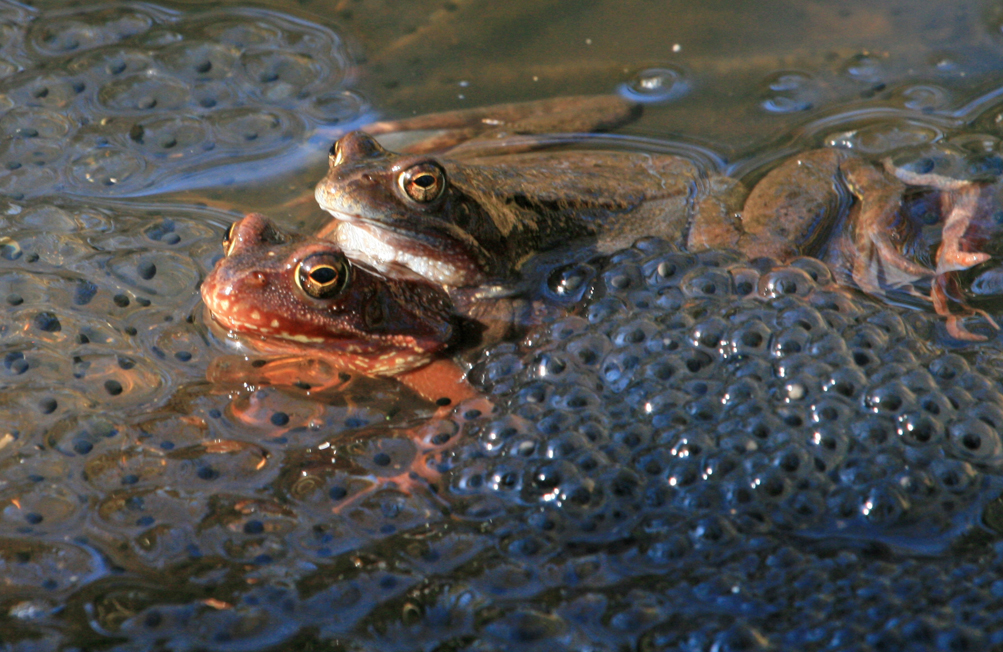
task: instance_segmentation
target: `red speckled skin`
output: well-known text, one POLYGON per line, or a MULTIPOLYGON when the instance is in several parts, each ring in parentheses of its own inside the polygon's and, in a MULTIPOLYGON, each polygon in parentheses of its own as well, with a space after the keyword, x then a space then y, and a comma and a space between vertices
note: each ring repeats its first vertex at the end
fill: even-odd
POLYGON ((339 248, 328 241, 307 238, 291 242, 262 216, 252 213, 234 225, 229 234, 230 249, 204 281, 200 293, 214 321, 261 353, 272 355, 301 355, 319 358, 339 368, 374 375, 394 375, 426 365, 451 346, 460 329, 449 298, 442 289, 402 269, 397 276, 388 271, 380 272, 345 259, 339 248), (344 260, 349 280, 338 296, 322 300, 307 295, 295 281, 299 263, 318 252, 344 260))

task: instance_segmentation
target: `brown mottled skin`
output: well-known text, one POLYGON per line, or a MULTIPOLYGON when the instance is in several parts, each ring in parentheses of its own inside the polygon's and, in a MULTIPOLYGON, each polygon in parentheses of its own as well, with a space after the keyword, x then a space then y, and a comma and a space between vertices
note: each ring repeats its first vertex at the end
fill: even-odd
MULTIPOLYGON (((837 192, 838 168, 847 155, 838 149, 810 152, 765 177, 747 198, 740 182, 702 169, 689 159, 663 154, 585 150, 526 152, 531 141, 515 140, 515 153, 503 147, 476 146, 483 138, 451 148, 455 140, 438 141, 446 153, 430 154, 428 146, 411 147, 422 153, 397 154, 382 147, 369 133, 358 131, 344 135, 332 148, 328 175, 316 186, 316 201, 335 218, 317 234, 340 244, 354 257, 371 258, 376 264, 399 263, 434 281, 453 288, 513 283, 526 260, 541 252, 590 246, 602 253, 624 248, 641 236, 659 236, 676 242, 685 249, 738 248, 751 255, 784 259, 820 251, 835 217, 849 209, 850 194, 837 192), (407 193, 407 179, 418 170, 430 170, 441 179, 441 190, 419 198, 407 193)), ((499 115, 511 117, 508 131, 504 119, 492 120, 488 136, 498 143, 503 137, 547 129, 559 131, 571 112, 568 98, 558 114, 519 119, 520 112, 549 109, 531 104, 502 106, 499 115)), ((618 98, 578 98, 594 125, 606 127, 632 115, 630 103, 618 98)), ((366 130, 376 133, 431 127, 432 118, 417 118, 397 123, 380 123, 366 130)), ((460 125, 460 114, 448 114, 442 119, 446 126, 460 125)), ((579 130, 589 127, 580 120, 574 123, 579 130)))
POLYGON ((425 155, 400 155, 384 150, 370 135, 354 131, 337 142, 339 163, 333 166, 315 193, 321 205, 338 219, 318 234, 350 246, 346 231, 352 227, 365 230, 393 250, 402 250, 420 259, 433 259, 439 266, 456 268, 439 274, 408 265, 433 280, 453 287, 512 282, 523 263, 534 254, 571 245, 595 244, 603 252, 629 246, 639 233, 676 238, 684 231, 691 197, 700 183, 700 172, 692 162, 676 157, 617 152, 577 152, 575 156, 533 153, 461 161, 425 155), (439 166, 449 181, 440 195, 429 202, 414 202, 404 193, 398 180, 400 173, 421 164, 439 166))
POLYGON ((783 261, 799 255, 828 255, 829 262, 850 271, 855 284, 871 293, 933 277, 932 302, 937 313, 948 316, 949 334, 964 339, 985 339, 968 332, 948 307, 947 275, 987 260, 987 255, 974 250, 984 238, 973 230, 984 221, 981 186, 878 166, 838 149, 813 150, 791 158, 769 172, 747 196, 739 182, 702 170, 690 160, 662 154, 594 151, 529 152, 532 142, 507 146, 507 137, 553 129, 552 118, 568 119, 577 101, 585 101, 591 124, 608 127, 633 112, 632 106, 616 97, 573 101, 507 106, 496 111, 485 110, 369 126, 374 134, 406 128, 428 128, 440 121, 455 131, 409 147, 418 153, 393 154, 364 132, 348 133, 332 147, 329 173, 316 189, 317 201, 336 218, 319 232, 317 238, 290 244, 259 216, 250 216, 234 227, 227 256, 203 285, 203 298, 218 323, 249 338, 260 350, 288 355, 319 356, 337 366, 370 374, 403 376, 424 395, 435 398, 439 380, 413 380, 409 376, 440 360, 468 319, 490 324, 492 339, 508 317, 505 302, 485 301, 487 285, 512 286, 528 258, 545 251, 589 247, 602 252, 627 247, 640 236, 662 236, 689 250, 736 247, 752 257, 767 256, 783 261), (942 193, 943 239, 935 270, 924 267, 902 254, 910 235, 901 230, 900 204, 906 185, 927 185, 942 193), (305 256, 321 251, 338 256, 352 272, 342 294, 322 302, 297 292, 293 270, 305 256), (501 155, 487 156, 483 143, 485 125, 501 155), (612 112, 604 123, 595 119, 612 112))

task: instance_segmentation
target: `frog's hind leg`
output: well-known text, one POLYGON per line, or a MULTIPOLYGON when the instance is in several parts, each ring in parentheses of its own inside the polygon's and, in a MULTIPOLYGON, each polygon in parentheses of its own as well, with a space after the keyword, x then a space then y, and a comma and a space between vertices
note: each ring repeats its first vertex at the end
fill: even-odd
POLYGON ((511 137, 561 133, 584 133, 609 130, 637 118, 640 112, 640 105, 616 95, 575 96, 506 104, 437 113, 392 121, 373 122, 362 129, 373 136, 386 136, 391 134, 403 140, 398 144, 390 143, 390 148, 402 152, 414 154, 450 152, 452 156, 468 156, 496 153, 499 146, 507 153, 537 149, 548 145, 548 141, 528 139, 506 144, 511 137))

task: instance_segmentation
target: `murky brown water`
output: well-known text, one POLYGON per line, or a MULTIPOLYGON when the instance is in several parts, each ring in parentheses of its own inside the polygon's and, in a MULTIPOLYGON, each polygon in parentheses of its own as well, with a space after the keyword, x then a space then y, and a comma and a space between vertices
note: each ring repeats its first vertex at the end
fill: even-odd
POLYGON ((825 143, 931 163, 942 173, 976 179, 999 175, 1003 6, 993 3, 679 2, 511 3, 336 0, 260 4, 0 2, 0 562, 0 644, 10 649, 585 649, 984 649, 1003 641, 998 500, 1003 483, 1003 390, 998 342, 954 349, 930 314, 831 291, 826 270, 811 262, 773 270, 723 254, 690 257, 651 243, 564 271, 585 281, 581 295, 560 298, 572 314, 525 340, 493 347, 475 365, 471 376, 497 408, 430 424, 431 408, 391 382, 356 377, 323 402, 296 392, 209 383, 209 366, 240 363, 206 328, 196 288, 218 257, 223 228, 243 211, 262 210, 292 229, 313 227, 323 218, 312 201, 293 202, 323 174, 328 145, 338 132, 373 118, 575 93, 625 92, 647 103, 643 119, 623 131, 622 147, 691 152, 726 171, 755 178, 764 162, 825 143), (414 465, 443 474, 437 489, 365 491, 414 465), (446 434, 459 444, 435 450, 446 434))

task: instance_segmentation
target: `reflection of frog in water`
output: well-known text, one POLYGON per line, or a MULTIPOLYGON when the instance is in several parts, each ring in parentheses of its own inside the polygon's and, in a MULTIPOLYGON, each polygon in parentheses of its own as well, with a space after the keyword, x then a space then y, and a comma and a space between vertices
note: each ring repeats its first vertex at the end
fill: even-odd
MULTIPOLYGON (((830 248, 829 261, 850 268, 855 283, 870 292, 933 277, 932 298, 936 313, 947 316, 950 335, 964 339, 985 339, 968 331, 948 309, 948 274, 984 262, 988 255, 966 250, 977 243, 968 229, 984 212, 979 185, 889 168, 887 172, 841 149, 812 150, 789 160, 767 174, 744 200, 739 182, 701 170, 690 160, 669 155, 606 151, 514 152, 503 144, 513 136, 560 131, 610 126, 629 117, 633 107, 619 98, 570 99, 432 116, 370 126, 369 132, 377 134, 443 127, 448 129, 436 138, 409 146, 410 154, 390 153, 365 132, 349 133, 332 146, 329 174, 316 187, 317 202, 336 219, 317 235, 337 241, 349 254, 384 264, 401 264, 448 288, 511 286, 526 260, 543 251, 592 245, 600 253, 620 249, 644 234, 664 237, 689 250, 737 248, 751 257, 766 256, 784 260, 800 255, 822 256, 835 232, 842 246, 830 248), (908 258, 901 252, 909 234, 901 232, 899 208, 907 184, 929 186, 941 192, 943 211, 943 241, 932 270, 908 258), (445 149, 441 156, 424 153, 445 149)), ((515 140, 517 150, 529 149, 533 141, 515 140)))
MULTIPOLYGON (((202 283, 201 293, 212 322, 236 336, 265 359, 257 359, 249 366, 230 368, 231 360, 219 357, 209 371, 210 378, 226 383, 276 384, 318 393, 340 385, 352 372, 395 377, 418 394, 440 406, 442 416, 465 400, 468 412, 484 404, 464 380, 463 373, 447 358, 453 351, 481 340, 482 325, 461 315, 461 305, 451 301, 443 288, 400 266, 378 270, 347 258, 336 244, 315 238, 289 239, 262 216, 253 212, 231 226, 223 240, 224 257, 202 283)), ((438 472, 416 461, 446 447, 450 441, 433 422, 407 432, 422 453, 408 469, 373 479, 373 488, 390 483, 405 491, 438 480, 438 472)), ((233 409, 238 421, 261 425, 254 401, 243 407, 233 409)), ((336 511, 353 501, 341 502, 336 511)))

